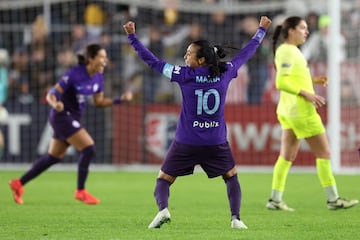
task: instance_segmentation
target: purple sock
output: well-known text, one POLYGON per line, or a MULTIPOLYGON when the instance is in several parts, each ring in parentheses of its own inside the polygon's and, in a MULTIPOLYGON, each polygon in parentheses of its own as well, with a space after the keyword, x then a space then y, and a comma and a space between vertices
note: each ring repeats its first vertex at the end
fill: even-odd
POLYGON ((235 174, 235 175, 225 180, 226 185, 227 189, 227 193, 229 201, 232 219, 235 218, 240 220, 240 213, 241 197, 242 197, 240 185, 237 176, 237 174, 235 174))
POLYGON ((158 178, 156 182, 156 188, 155 186, 154 196, 156 200, 159 210, 160 211, 168 207, 169 190, 170 186, 170 182, 160 178, 158 178))
POLYGON ((40 158, 35 161, 30 169, 20 178, 20 182, 24 185, 28 182, 36 177, 47 169, 51 166, 61 161, 61 159, 55 157, 48 154, 40 158))
POLYGON ((92 145, 87 147, 81 151, 78 163, 78 170, 77 189, 80 190, 85 189, 85 183, 88 175, 88 171, 90 163, 95 154, 95 149, 94 145, 92 145))

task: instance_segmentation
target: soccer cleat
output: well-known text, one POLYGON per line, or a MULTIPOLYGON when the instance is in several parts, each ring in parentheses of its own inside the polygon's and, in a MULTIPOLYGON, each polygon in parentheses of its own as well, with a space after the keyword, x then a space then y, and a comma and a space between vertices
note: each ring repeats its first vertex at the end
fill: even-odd
POLYGON ((357 200, 348 200, 343 198, 339 198, 336 201, 330 202, 328 200, 327 205, 328 209, 331 210, 344 209, 352 207, 358 204, 360 202, 357 200))
POLYGON ((158 212, 158 213, 153 220, 149 225, 148 227, 149 229, 154 228, 160 228, 163 224, 171 221, 170 217, 171 219, 170 213, 167 208, 166 208, 162 210, 158 212))
POLYGON ((244 223, 243 221, 237 219, 233 219, 231 222, 231 228, 238 229, 248 229, 248 228, 244 223))
POLYGON ((296 211, 292 208, 288 207, 286 203, 283 201, 277 202, 271 199, 270 198, 266 205, 267 208, 271 210, 277 210, 292 211, 296 211))
POLYGON ((96 198, 89 193, 84 189, 82 190, 76 190, 75 193, 75 199, 84 202, 86 204, 97 204, 101 201, 100 200, 96 198))
POLYGON ((10 180, 9 183, 11 190, 12 190, 14 199, 17 204, 23 204, 24 202, 22 198, 23 193, 24 191, 23 186, 19 179, 12 179, 14 180, 10 180))

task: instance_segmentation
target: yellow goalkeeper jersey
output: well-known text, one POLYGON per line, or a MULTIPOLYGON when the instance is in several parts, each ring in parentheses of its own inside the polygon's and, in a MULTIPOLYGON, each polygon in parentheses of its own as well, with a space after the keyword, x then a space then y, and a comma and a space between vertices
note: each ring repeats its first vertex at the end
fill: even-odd
POLYGON ((316 109, 314 105, 303 97, 298 95, 301 89, 302 90, 315 94, 311 74, 306 59, 298 47, 294 45, 283 43, 277 49, 275 55, 276 77, 276 87, 280 92, 280 98, 277 107, 277 114, 286 117, 301 117, 308 116, 316 112, 316 109))

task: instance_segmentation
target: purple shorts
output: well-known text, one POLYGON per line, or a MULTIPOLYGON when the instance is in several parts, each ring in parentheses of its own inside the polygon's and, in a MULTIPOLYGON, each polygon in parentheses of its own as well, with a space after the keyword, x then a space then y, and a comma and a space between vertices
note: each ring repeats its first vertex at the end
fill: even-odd
POLYGON ((210 146, 197 146, 182 144, 178 142, 173 141, 169 149, 166 157, 162 165, 161 170, 165 173, 174 177, 188 175, 193 173, 195 165, 200 165, 206 173, 209 178, 212 178, 223 175, 233 168, 235 166, 235 162, 228 142, 222 144, 210 146))
POLYGON ((65 141, 74 134, 82 128, 80 121, 67 114, 63 114, 59 115, 58 113, 58 115, 50 117, 50 123, 54 131, 53 136, 53 138, 63 141, 65 141))

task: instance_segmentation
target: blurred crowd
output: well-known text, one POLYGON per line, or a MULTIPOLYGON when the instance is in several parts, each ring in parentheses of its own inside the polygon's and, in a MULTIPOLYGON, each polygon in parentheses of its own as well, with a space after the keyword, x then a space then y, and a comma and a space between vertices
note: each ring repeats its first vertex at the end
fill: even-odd
MULTIPOLYGON (((253 14, 231 15, 219 10, 209 14, 182 13, 171 7, 164 10, 144 9, 102 1, 70 1, 53 8, 50 21, 39 11, 33 10, 19 23, 31 26, 21 30, 21 34, 9 31, 0 35, 0 63, 1 69, 6 69, 7 74, 0 74, 1 80, 6 77, 8 90, 7 99, 24 104, 36 102, 45 103, 45 95, 48 90, 70 66, 76 64, 76 54, 82 51, 87 44, 96 42, 101 44, 107 49, 109 61, 105 75, 107 81, 105 90, 116 96, 125 90, 135 91, 136 101, 143 103, 179 103, 181 95, 177 86, 145 67, 128 46, 122 26, 128 20, 136 21, 137 33, 141 39, 158 57, 175 64, 184 65, 183 56, 190 42, 205 38, 212 43, 230 47, 238 52, 257 30, 260 15, 265 14, 274 19, 274 25, 280 22, 285 12, 275 11, 253 14)), ((257 104, 264 102, 264 93, 269 86, 272 72, 271 33, 269 33, 254 56, 239 71, 237 81, 232 81, 233 86, 230 87, 227 102, 232 103, 257 104)), ((331 20, 328 16, 316 11, 309 11, 304 17, 309 25, 310 35, 308 41, 301 48, 310 63, 325 63, 327 59, 327 49, 329 45, 328 30, 331 20)), ((356 5, 347 12, 342 13, 341 61, 360 62, 360 34, 357 30, 360 25, 360 1, 355 1, 356 5)), ((352 79, 344 79, 343 92, 344 102, 358 103, 358 98, 351 92, 354 88, 352 79)), ((203 0, 210 3, 219 2, 212 0, 203 0)))

